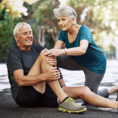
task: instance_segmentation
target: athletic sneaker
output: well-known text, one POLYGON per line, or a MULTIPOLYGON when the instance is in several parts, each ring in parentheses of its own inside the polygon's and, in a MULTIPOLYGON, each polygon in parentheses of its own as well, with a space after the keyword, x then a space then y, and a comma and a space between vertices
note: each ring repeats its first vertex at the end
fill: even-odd
POLYGON ((85 106, 82 106, 75 102, 72 98, 68 97, 66 98, 65 99, 63 102, 59 103, 59 105, 58 110, 63 112, 74 113, 80 113, 88 110, 87 109, 85 106))

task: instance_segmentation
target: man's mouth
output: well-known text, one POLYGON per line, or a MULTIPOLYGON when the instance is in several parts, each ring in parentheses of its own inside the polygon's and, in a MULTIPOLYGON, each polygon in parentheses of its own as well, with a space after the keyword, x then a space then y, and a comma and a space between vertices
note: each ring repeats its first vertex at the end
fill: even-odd
POLYGON ((31 39, 27 39, 26 42, 30 43, 34 40, 31 39))

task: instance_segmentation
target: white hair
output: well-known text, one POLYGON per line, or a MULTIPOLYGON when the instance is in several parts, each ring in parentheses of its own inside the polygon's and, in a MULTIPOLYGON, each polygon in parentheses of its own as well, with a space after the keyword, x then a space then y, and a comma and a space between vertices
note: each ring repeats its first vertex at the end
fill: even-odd
POLYGON ((19 22, 21 23, 16 24, 15 29, 14 27, 13 34, 14 36, 18 35, 20 31, 22 28, 27 26, 31 28, 31 27, 28 23, 24 22, 19 22))
POLYGON ((55 8, 53 11, 54 14, 56 18, 61 17, 65 17, 66 16, 71 18, 72 17, 78 18, 77 17, 76 11, 71 7, 69 6, 63 6, 59 8, 55 8))

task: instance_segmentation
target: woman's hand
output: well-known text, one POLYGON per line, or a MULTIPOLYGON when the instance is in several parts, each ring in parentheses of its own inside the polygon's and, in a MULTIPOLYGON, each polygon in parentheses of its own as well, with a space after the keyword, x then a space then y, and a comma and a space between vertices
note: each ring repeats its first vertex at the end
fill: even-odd
POLYGON ((55 67, 56 65, 57 67, 57 61, 55 56, 49 56, 51 57, 47 56, 47 58, 45 60, 48 64, 55 67))
POLYGON ((47 62, 45 63, 47 63, 52 66, 56 66, 57 64, 56 56, 50 56, 52 55, 49 56, 50 53, 48 49, 43 49, 45 50, 42 50, 41 54, 47 57, 43 59, 47 62))
POLYGON ((51 50, 46 50, 44 53, 45 56, 57 56, 61 55, 65 53, 64 49, 49 49, 51 50))

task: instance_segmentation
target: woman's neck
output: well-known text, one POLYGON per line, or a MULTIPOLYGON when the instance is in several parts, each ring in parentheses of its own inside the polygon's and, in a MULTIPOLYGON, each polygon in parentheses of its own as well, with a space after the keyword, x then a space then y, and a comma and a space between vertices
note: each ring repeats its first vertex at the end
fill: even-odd
POLYGON ((75 24, 73 25, 72 26, 72 27, 66 31, 70 34, 70 35, 77 34, 81 26, 82 25, 75 24))

